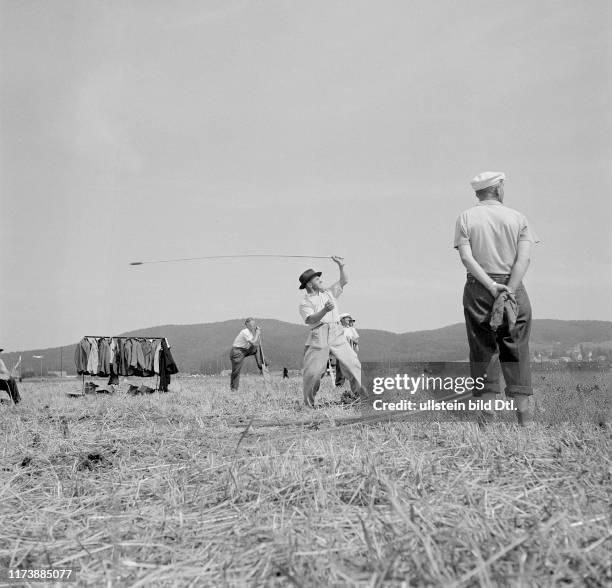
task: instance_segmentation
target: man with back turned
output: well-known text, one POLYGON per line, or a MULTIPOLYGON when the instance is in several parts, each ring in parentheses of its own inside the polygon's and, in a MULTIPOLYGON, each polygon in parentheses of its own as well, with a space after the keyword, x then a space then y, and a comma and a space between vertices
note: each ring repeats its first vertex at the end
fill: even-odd
MULTIPOLYGON (((475 177, 471 183, 479 202, 458 217, 455 230, 454 246, 459 252, 461 260, 468 272, 463 297, 464 314, 470 351, 471 377, 486 377, 484 389, 473 394, 493 403, 500 392, 500 366, 505 382, 505 395, 514 400, 519 424, 524 425, 530 420, 529 398, 533 394, 530 371, 529 340, 532 316, 530 301, 522 281, 529 267, 531 245, 540 241, 523 214, 503 205, 505 176, 503 172, 485 172, 475 177)), ((484 424, 494 418, 494 411, 483 410, 479 421, 484 424)))

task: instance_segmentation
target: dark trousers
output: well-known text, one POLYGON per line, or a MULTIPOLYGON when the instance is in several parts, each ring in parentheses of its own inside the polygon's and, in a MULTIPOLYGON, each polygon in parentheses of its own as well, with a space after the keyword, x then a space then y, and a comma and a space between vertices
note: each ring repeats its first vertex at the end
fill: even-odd
POLYGON ((19 403, 21 399, 16 380, 12 377, 8 380, 0 380, 0 390, 5 390, 9 395, 14 404, 19 403))
MULTIPOLYGON (((471 377, 485 377, 485 388, 481 390, 474 390, 474 397, 486 392, 500 393, 500 370, 506 383, 505 394, 509 397, 523 395, 528 396, 533 394, 531 383, 529 344, 532 314, 530 302, 526 290, 521 282, 515 293, 518 309, 516 324, 511 331, 505 317, 502 325, 494 332, 489 325, 494 298, 485 286, 469 275, 463 293, 464 314, 470 351, 470 361, 471 377)), ((491 274, 492 279, 501 284, 507 284, 509 276, 491 274)))
POLYGON ((336 359, 335 372, 335 387, 339 387, 343 386, 347 378, 343 375, 341 366, 340 362, 336 359))
POLYGON ((232 368, 230 386, 231 390, 237 391, 239 387, 240 375, 241 370, 244 359, 250 355, 254 355, 257 365, 260 370, 262 369, 262 361, 260 347, 252 345, 247 349, 243 348, 233 347, 230 352, 230 357, 232 368))

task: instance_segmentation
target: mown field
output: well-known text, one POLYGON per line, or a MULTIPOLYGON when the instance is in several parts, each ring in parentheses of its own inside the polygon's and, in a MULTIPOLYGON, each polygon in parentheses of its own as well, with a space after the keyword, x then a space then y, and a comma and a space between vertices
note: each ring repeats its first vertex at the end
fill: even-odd
POLYGON ((78 570, 79 586, 167 586, 611 586, 611 429, 609 417, 610 374, 536 374, 539 425, 519 430, 508 418, 484 430, 469 422, 384 422, 347 424, 344 418, 359 415, 356 408, 341 405, 327 378, 320 396, 327 403, 316 412, 302 409, 300 380, 278 382, 269 394, 258 377, 244 377, 240 393, 229 393, 226 378, 180 378, 181 391, 133 397, 124 393, 69 399, 65 393, 80 387, 79 382, 23 382, 21 406, 0 405, 0 568, 71 567, 78 570))

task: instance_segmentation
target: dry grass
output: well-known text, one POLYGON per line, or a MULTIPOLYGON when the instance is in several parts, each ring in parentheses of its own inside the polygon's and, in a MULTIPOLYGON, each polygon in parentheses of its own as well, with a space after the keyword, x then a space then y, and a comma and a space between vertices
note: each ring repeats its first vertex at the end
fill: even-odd
MULTIPOLYGON (((230 393, 225 378, 182 379, 183 392, 134 397, 123 394, 69 399, 64 393, 79 386, 74 382, 22 383, 23 403, 17 407, 1 406, 0 567, 77 567, 80 585, 95 586, 547 586, 607 586, 612 582, 609 558, 612 523, 610 519, 610 426, 601 419, 573 419, 522 430, 504 422, 480 432, 472 423, 401 422, 334 426, 334 418, 355 415, 355 411, 333 403, 311 414, 300 407, 300 381, 280 382, 273 393, 267 394, 260 379, 245 376, 240 394, 230 393), (263 426, 272 421, 307 420, 314 413, 315 422, 291 426, 263 426)), ((556 373, 540 381, 540 408, 563 411, 559 404, 574 398, 575 383, 556 373)), ((326 381, 322 397, 330 401, 336 398, 326 381)), ((598 380, 609 399, 609 375, 598 380)))

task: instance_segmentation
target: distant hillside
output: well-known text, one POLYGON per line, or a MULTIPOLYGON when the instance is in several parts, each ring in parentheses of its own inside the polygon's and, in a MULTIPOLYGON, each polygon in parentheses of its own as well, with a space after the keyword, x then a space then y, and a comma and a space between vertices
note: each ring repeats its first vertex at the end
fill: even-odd
MULTIPOLYGON (((180 370, 187 373, 213 373, 229 367, 228 353, 234 338, 243 325, 241 319, 214 323, 187 325, 167 325, 147 328, 122 334, 124 335, 163 336, 168 338, 180 370)), ((464 324, 458 323, 438 329, 398 334, 380 330, 360 329, 361 341, 360 357, 363 361, 384 359, 395 360, 462 360, 469 356, 464 324)), ((609 345, 612 340, 612 321, 571 321, 539 319, 533 322, 531 343, 533 349, 550 349, 554 343, 560 343, 562 348, 570 348, 583 343, 609 345)), ((307 330, 306 326, 270 319, 257 319, 262 326, 264 351, 273 368, 278 369, 285 366, 293 370, 300 367, 307 330)), ((30 350, 3 354, 4 362, 10 367, 15 363, 19 355, 23 355, 23 367, 38 373, 39 363, 31 355, 44 355, 43 365, 44 371, 60 370, 60 348, 30 350)), ((63 370, 75 374, 74 359, 75 343, 61 348, 63 370)), ((247 362, 248 367, 254 364, 252 360, 247 362)))

